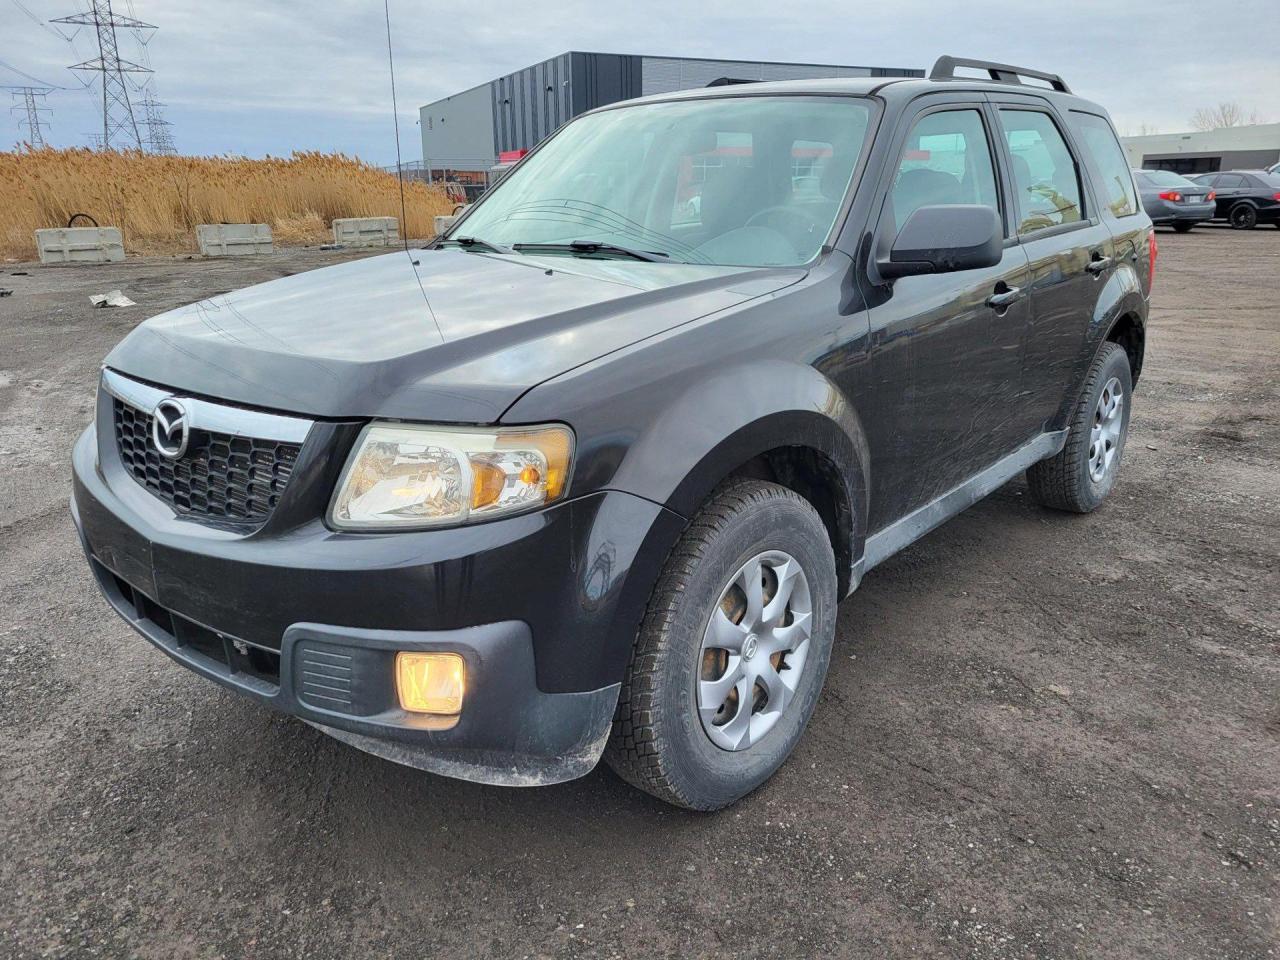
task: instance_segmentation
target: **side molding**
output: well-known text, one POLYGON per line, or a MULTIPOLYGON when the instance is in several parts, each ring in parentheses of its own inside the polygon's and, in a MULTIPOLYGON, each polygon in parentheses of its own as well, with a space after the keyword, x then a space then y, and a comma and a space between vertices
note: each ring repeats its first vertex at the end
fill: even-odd
POLYGON ((1009 480, 1035 463, 1060 452, 1066 443, 1067 430, 1041 434, 1020 448, 941 496, 867 538, 863 557, 855 566, 855 583, 864 574, 962 511, 993 492, 1009 480))

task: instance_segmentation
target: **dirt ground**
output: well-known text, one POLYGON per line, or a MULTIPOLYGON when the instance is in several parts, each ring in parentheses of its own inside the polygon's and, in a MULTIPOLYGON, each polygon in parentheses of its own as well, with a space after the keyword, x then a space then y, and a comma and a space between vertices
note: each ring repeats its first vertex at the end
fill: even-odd
POLYGON ((98 362, 144 316, 217 292, 332 262, 343 255, 298 250, 248 262, 145 260, 89 269, 0 264, 0 387, 0 957, 681 957, 1272 958, 1280 953, 1280 229, 1248 233, 1206 228, 1185 236, 1163 232, 1147 354, 1121 480, 1107 506, 1087 518, 1051 514, 1030 503, 1017 480, 872 573, 841 609, 837 648, 823 699, 796 755, 764 789, 717 816, 680 812, 632 791, 604 768, 572 784, 529 790, 489 788, 435 777, 369 757, 188 673, 132 633, 97 595, 67 513, 70 445, 90 416, 98 362), (87 296, 120 287, 138 307, 97 311, 87 296))

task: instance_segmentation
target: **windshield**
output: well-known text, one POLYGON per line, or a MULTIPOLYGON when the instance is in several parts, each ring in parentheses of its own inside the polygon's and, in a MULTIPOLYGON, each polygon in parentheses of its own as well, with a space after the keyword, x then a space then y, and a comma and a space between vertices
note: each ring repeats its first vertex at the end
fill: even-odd
POLYGON ((1143 172, 1140 176, 1150 184, 1159 187, 1184 187, 1200 185, 1170 171, 1154 170, 1143 172))
POLYGON ((870 116, 868 102, 856 98, 778 97, 729 97, 648 104, 602 111, 571 122, 495 187, 456 230, 457 235, 519 250, 522 244, 582 245, 566 253, 582 256, 616 256, 616 247, 651 255, 654 261, 754 266, 805 264, 813 258, 828 238, 864 143, 870 116))

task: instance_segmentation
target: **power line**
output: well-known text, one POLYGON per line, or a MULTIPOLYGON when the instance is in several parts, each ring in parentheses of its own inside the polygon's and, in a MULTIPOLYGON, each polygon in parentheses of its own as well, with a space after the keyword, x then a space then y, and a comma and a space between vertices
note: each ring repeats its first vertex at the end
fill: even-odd
POLYGON ((51 89, 70 89, 57 85, 48 83, 21 70, 0 59, 0 67, 4 68, 42 87, 47 87, 51 89))
POLYGON ((150 68, 123 59, 119 56, 117 29, 128 29, 136 31, 155 29, 154 25, 148 24, 134 18, 114 14, 110 0, 90 0, 90 11, 56 19, 50 22, 95 27, 100 56, 74 65, 69 69, 102 73, 103 149, 132 146, 141 151, 143 144, 125 80, 125 73, 153 73, 150 68))
POLYGON ((13 4, 39 27, 49 34, 65 41, 69 41, 71 36, 51 26, 34 13, 20 0, 12 0, 13 4))

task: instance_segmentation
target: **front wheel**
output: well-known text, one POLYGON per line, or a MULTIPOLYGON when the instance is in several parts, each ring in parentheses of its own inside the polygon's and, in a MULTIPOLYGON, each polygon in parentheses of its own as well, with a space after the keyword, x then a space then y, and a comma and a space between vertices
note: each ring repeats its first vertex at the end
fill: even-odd
POLYGON ((1129 420, 1132 379, 1127 355, 1117 343, 1106 342, 1094 360, 1068 427, 1068 436, 1063 449, 1056 455, 1033 465, 1026 473, 1032 498, 1043 505, 1065 511, 1088 513, 1098 508, 1114 486, 1124 448, 1129 420))
POLYGON ((1251 204, 1241 203, 1230 210, 1229 220, 1232 227, 1236 229, 1253 229, 1257 223, 1257 211, 1251 204))
POLYGON ((638 633, 631 664, 623 684, 606 758, 616 773, 635 786, 673 804, 702 811, 723 808, 758 787, 780 767, 795 747, 816 705, 827 669, 834 636, 837 583, 833 550, 822 519, 808 502, 788 488, 758 480, 745 480, 722 487, 698 513, 667 560, 638 633))

